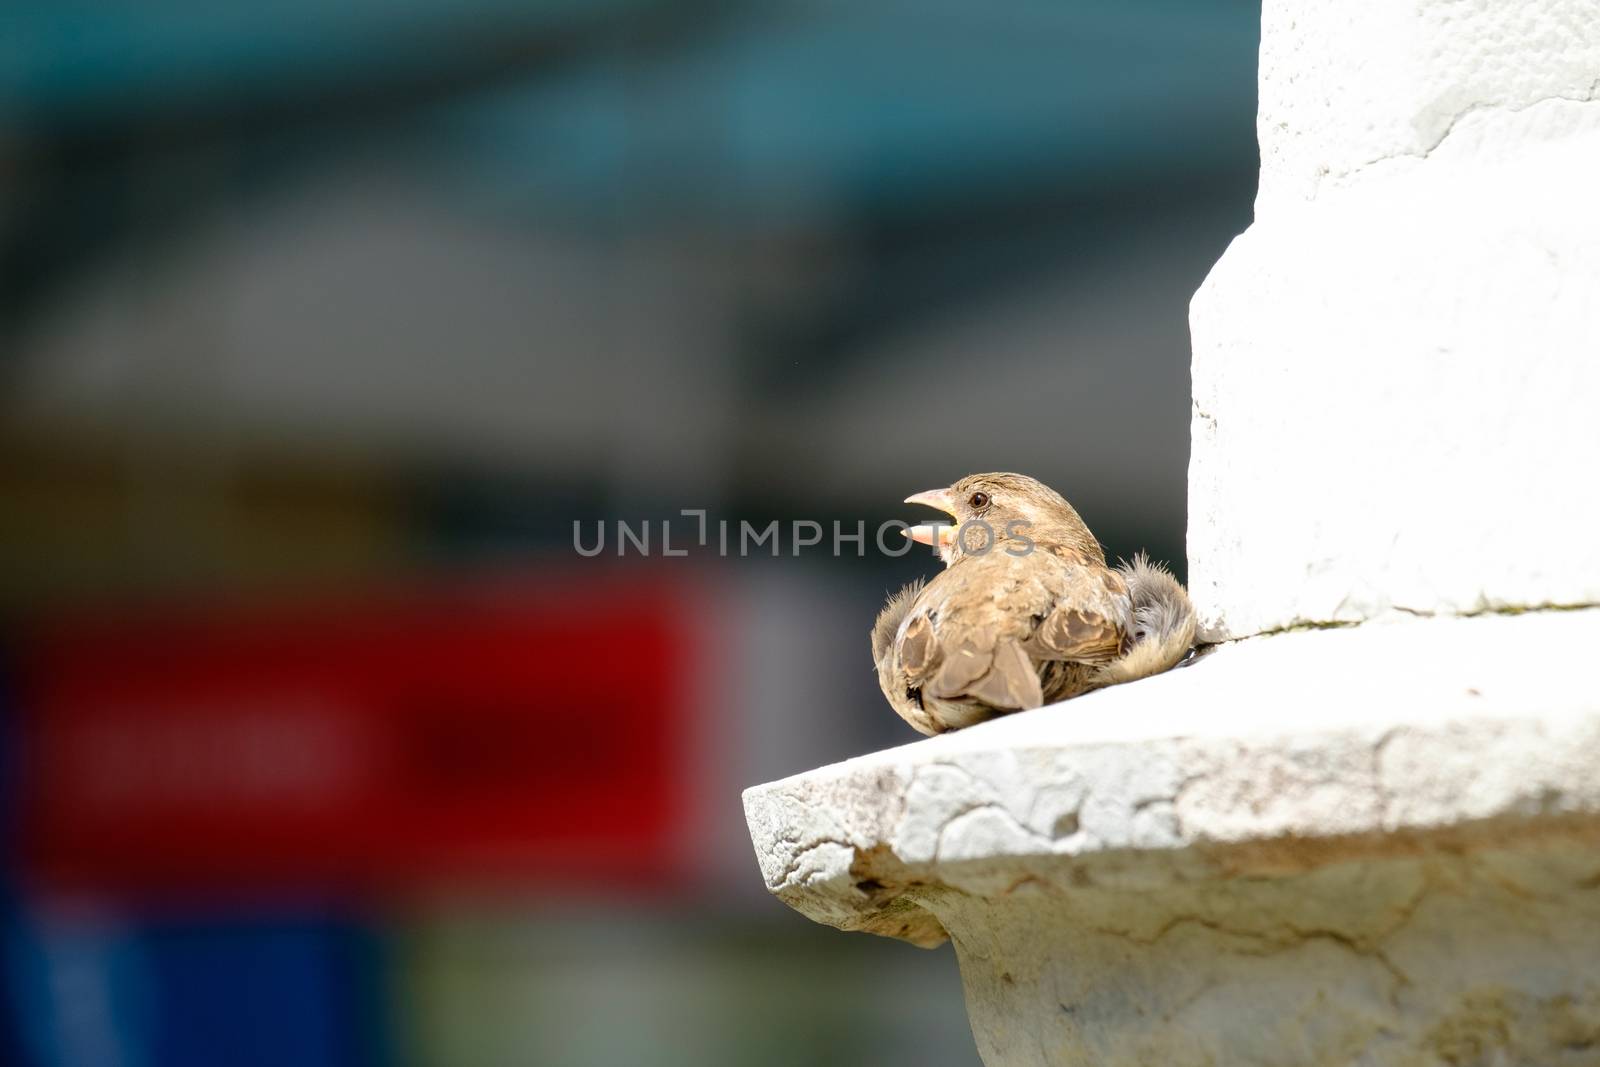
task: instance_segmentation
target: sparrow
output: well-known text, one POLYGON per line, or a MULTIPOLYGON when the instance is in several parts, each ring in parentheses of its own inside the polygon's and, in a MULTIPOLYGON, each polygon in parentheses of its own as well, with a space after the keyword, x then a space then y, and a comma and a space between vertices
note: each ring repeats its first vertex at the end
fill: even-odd
POLYGON ((928 581, 918 579, 889 597, 873 624, 870 643, 881 689, 893 709, 917 731, 932 735, 1162 672, 1184 660, 1194 643, 1196 616, 1185 589, 1166 568, 1141 554, 1115 568, 1108 567, 1102 548, 1076 511, 1061 495, 1033 478, 1012 472, 966 476, 947 488, 914 494, 905 502, 937 508, 952 517, 952 524, 910 526, 904 533, 914 541, 936 547, 946 569, 928 581))

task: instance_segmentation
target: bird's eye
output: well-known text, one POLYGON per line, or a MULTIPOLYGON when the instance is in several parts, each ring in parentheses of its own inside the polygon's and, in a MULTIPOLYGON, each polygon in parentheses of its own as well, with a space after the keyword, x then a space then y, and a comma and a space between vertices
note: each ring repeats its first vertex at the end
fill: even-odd
POLYGON ((989 506, 991 499, 989 495, 980 491, 973 493, 970 497, 968 502, 970 507, 975 510, 981 510, 989 506))

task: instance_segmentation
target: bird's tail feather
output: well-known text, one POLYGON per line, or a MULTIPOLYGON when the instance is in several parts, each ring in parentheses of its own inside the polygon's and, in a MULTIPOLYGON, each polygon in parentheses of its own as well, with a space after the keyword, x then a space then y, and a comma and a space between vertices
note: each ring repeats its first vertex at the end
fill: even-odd
POLYGON ((1133 607, 1135 642, 1126 654, 1101 668, 1095 676, 1096 684, 1106 686, 1132 681, 1168 670, 1183 660, 1193 646, 1196 629, 1195 611, 1185 589, 1165 566, 1151 561, 1142 551, 1132 561, 1119 564, 1118 568, 1128 587, 1133 607))

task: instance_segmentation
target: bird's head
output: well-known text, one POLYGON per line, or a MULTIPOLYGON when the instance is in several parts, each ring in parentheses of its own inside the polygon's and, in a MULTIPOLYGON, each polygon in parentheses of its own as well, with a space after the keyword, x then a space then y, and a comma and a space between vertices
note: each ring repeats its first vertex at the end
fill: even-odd
POLYGON ((970 555, 981 555, 1004 546, 1014 552, 1030 544, 1037 547, 1065 546, 1076 550, 1093 560, 1105 562, 1100 546, 1072 506, 1060 494, 1033 478, 1014 473, 970 474, 946 488, 914 494, 904 502, 932 507, 951 516, 952 524, 914 526, 904 531, 913 541, 936 546, 947 567, 970 555))

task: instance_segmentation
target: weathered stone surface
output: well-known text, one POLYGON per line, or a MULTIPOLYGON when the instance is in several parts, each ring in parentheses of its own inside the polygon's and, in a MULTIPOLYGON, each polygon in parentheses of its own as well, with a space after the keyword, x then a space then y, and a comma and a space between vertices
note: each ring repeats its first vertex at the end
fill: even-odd
MULTIPOLYGON (((1351 0, 1338 4, 1267 0, 1263 8, 1257 128, 1263 156, 1258 209, 1265 216, 1281 205, 1313 200, 1389 168, 1416 164, 1490 112, 1517 113, 1551 100, 1593 101, 1600 84, 1600 33, 1592 0, 1412 0, 1351 0)), ((1500 139, 1473 146, 1474 153, 1497 155, 1516 144, 1500 139)))
POLYGON ((1600 525, 1600 491, 1579 457, 1600 457, 1600 424, 1591 411, 1600 387, 1600 213, 1594 209, 1594 176, 1600 172, 1600 19, 1591 0, 1317 4, 1269 0, 1264 8, 1259 130, 1263 160, 1256 221, 1224 255, 1191 303, 1193 400, 1188 548, 1193 592, 1208 637, 1238 637, 1306 622, 1359 621, 1398 608, 1437 613, 1600 602, 1600 539, 1572 535, 1600 525))
POLYGON ((1501 853, 1447 852, 1339 865, 1287 878, 1145 893, 1029 890, 1002 905, 952 893, 931 903, 955 936, 976 1042, 990 1065, 1339 1065, 1557 1065, 1600 1063, 1600 986, 1593 963, 1600 951, 1600 853, 1578 841, 1549 841, 1540 849, 1501 853))
POLYGON ((1097 1064, 1600 1063, 1600 765, 1600 692, 1588 682, 1588 651, 1600 646, 1600 610, 1400 621, 1276 636, 1221 647, 1191 666, 1153 679, 749 789, 744 807, 769 889, 819 922, 931 944, 954 938, 978 1044, 990 1065, 1092 1062, 1097 1064))

